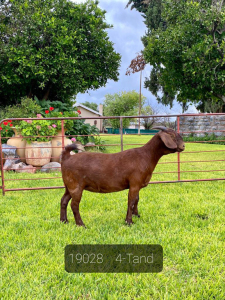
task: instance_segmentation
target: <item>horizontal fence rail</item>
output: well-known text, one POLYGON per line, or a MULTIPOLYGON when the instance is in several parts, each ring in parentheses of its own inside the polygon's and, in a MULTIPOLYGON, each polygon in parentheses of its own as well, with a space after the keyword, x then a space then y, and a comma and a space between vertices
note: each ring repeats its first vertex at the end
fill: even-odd
MULTIPOLYGON (((175 130, 185 139, 186 149, 184 152, 177 153, 164 156, 159 162, 153 174, 150 184, 188 182, 220 181, 225 179, 225 113, 214 114, 184 114, 140 116, 95 117, 43 118, 43 120, 61 120, 60 134, 56 135, 59 142, 55 147, 51 141, 51 151, 56 150, 60 152, 64 149, 66 143, 72 143, 71 139, 89 138, 96 139, 95 144, 87 144, 83 146, 86 151, 98 151, 104 146, 104 152, 110 153, 121 151, 135 147, 143 146, 159 130, 151 130, 147 131, 141 130, 140 134, 136 133, 130 129, 123 128, 123 120, 128 119, 133 120, 149 118, 156 119, 158 124, 165 119, 175 122, 175 130), (74 122, 81 119, 85 119, 88 124, 88 120, 104 120, 119 119, 120 128, 114 134, 112 129, 104 130, 98 135, 70 135, 72 134, 65 135, 65 120, 73 120, 74 122), (206 125, 211 122, 216 126, 212 126, 206 125), (209 122, 207 120, 211 118, 209 122)), ((4 196, 6 192, 13 191, 51 189, 59 189, 64 188, 61 176, 61 170, 60 165, 51 167, 51 173, 42 173, 42 166, 36 166, 29 162, 30 158, 28 152, 32 147, 26 142, 21 146, 17 146, 16 153, 27 153, 17 158, 11 156, 6 158, 5 150, 10 150, 10 136, 2 136, 0 131, 0 159, 1 171, 0 178, 1 182, 0 187, 4 196), (13 162, 19 159, 24 163, 25 169, 16 169, 14 164, 6 169, 6 160, 9 165, 11 160, 13 162)), ((28 120, 28 118, 13 118, 0 121, 0 128, 3 122, 28 120)), ((51 161, 59 161, 59 155, 51 154, 51 161)), ((48 158, 47 155, 34 157, 40 161, 48 158)), ((36 146, 45 152, 50 146, 36 146)), ((13 140, 21 140, 21 134, 13 136, 13 140)), ((54 140, 56 136, 50 135, 44 137, 54 140)), ((40 118, 29 118, 30 121, 36 120, 40 120, 40 118)), ((30 137, 23 137, 24 142, 30 137)))

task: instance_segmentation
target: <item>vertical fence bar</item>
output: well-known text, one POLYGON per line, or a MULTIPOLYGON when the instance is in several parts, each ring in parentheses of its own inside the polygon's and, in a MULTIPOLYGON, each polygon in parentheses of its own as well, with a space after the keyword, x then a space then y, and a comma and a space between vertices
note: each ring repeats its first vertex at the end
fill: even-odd
MULTIPOLYGON (((178 181, 180 181, 180 154, 178 151, 177 155, 178 165, 178 181)), ((181 132, 180 131, 180 118, 181 117, 177 116, 177 133, 181 132)))
POLYGON ((1 130, 0 133, 0 157, 1 173, 2 188, 2 192, 3 196, 5 195, 5 191, 4 180, 4 176, 3 161, 3 156, 2 147, 2 143, 1 130))
POLYGON ((62 134, 62 152, 64 149, 64 134, 65 136, 64 127, 64 120, 61 120, 61 124, 62 134))
POLYGON ((120 117, 120 130, 121 144, 121 153, 123 150, 123 119, 124 118, 120 117))
POLYGON ((142 69, 140 72, 140 85, 139 100, 139 112, 138 127, 138 135, 140 135, 141 121, 140 122, 141 110, 141 89, 142 75, 142 69))

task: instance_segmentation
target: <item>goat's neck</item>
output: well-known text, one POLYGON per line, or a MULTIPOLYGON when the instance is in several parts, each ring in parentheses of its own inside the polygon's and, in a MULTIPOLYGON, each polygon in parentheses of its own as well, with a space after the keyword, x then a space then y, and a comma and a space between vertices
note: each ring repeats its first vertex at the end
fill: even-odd
POLYGON ((156 135, 145 145, 143 147, 145 155, 146 158, 152 170, 150 171, 153 171, 160 158, 165 154, 165 146, 160 137, 156 135))

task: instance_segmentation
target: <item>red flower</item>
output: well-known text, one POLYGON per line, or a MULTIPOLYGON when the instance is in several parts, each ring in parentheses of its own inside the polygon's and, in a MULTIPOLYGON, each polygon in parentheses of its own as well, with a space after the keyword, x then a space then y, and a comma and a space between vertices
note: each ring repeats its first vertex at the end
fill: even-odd
POLYGON ((2 130, 2 127, 0 127, 0 130, 2 130))
POLYGON ((14 125, 11 123, 10 126, 11 127, 14 125))
POLYGON ((45 110, 45 113, 48 114, 49 112, 49 110, 45 110))
POLYGON ((81 114, 81 111, 79 110, 77 110, 78 114, 81 114))
POLYGON ((50 107, 49 110, 52 111, 54 110, 54 107, 50 107))
POLYGON ((4 130, 7 132, 9 130, 4 130))
POLYGON ((9 120, 8 123, 11 123, 12 121, 13 120, 9 120))
POLYGON ((5 122, 2 123, 6 126, 8 123, 6 120, 5 122))
POLYGON ((61 115, 64 113, 60 112, 61 115))

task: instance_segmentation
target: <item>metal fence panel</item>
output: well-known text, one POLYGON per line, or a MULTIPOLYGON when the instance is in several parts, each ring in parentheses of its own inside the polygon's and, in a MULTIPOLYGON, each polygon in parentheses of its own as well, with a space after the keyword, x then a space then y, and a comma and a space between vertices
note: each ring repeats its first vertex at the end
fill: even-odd
MULTIPOLYGON (((183 152, 165 156, 159 162, 153 174, 152 180, 149 184, 207 181, 225 180, 225 159, 224 155, 225 149, 225 114, 221 113, 219 114, 197 114, 167 115, 166 117, 176 119, 176 129, 184 138, 187 136, 191 137, 187 144, 187 149, 183 152), (204 126, 209 118, 216 118, 220 121, 214 122, 215 126, 205 128, 204 126), (192 123, 191 118, 196 118, 197 130, 192 123), (188 124, 188 129, 183 129, 183 124, 188 124), (200 118, 204 118, 202 122, 199 122, 200 118), (200 141, 201 136, 206 138, 200 141)), ((64 188, 59 170, 54 173, 44 174, 37 169, 36 174, 28 173, 15 173, 13 168, 8 171, 4 170, 5 159, 3 153, 2 137, 0 132, 0 143, 1 187, 3 195, 7 192, 12 191, 50 189, 55 189, 64 188)), ((94 147, 104 146, 108 149, 115 146, 116 151, 123 151, 131 147, 135 147, 143 145, 137 142, 138 137, 137 130, 131 129, 128 133, 128 130, 123 128, 123 118, 139 118, 139 116, 122 116, 120 117, 99 117, 98 119, 111 119, 116 118, 120 120, 120 130, 116 133, 109 132, 106 134, 101 134, 102 139, 106 138, 108 142, 103 144, 96 144, 94 147)), ((81 117, 75 118, 44 118, 48 120, 60 119, 62 132, 61 137, 61 145, 55 147, 63 150, 65 141, 64 119, 84 119, 81 117)), ((141 135, 147 140, 146 134, 150 139, 155 132, 151 131, 145 132, 141 131, 141 135)), ((150 117, 159 119, 165 117, 164 115, 154 115, 152 116, 141 116, 141 118, 150 117)), ((25 120, 25 118, 9 119, 12 120, 25 120)), ((67 136, 67 138, 78 137, 80 136, 67 136)), ((97 118, 85 118, 87 122, 88 120, 97 118)), ((1 120, 0 127, 3 122, 8 120, 1 120)), ((32 118, 29 120, 36 120, 39 118, 32 118)))

